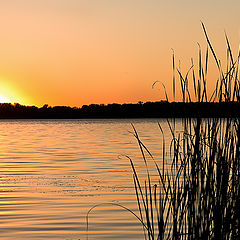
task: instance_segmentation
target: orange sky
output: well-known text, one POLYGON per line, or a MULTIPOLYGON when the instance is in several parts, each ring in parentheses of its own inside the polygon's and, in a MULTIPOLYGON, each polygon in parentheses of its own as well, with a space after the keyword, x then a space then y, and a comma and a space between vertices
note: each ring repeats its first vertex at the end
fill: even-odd
MULTIPOLYGON (((0 93, 14 102, 19 102, 23 104, 41 106, 46 103, 53 106, 58 105, 80 106, 84 104, 97 103, 155 101, 164 99, 163 89, 152 88, 153 81, 160 80, 165 84, 168 92, 171 92, 172 71, 171 61, 172 54, 171 47, 175 50, 176 57, 181 60, 181 64, 183 71, 190 66, 190 58, 196 55, 198 50, 197 41, 205 48, 206 44, 201 27, 200 20, 205 23, 210 37, 219 57, 224 57, 225 51, 224 30, 226 30, 236 51, 240 42, 240 0, 204 0, 200 1, 186 0, 176 1, 148 0, 11 0, 0 2, 0 93)), ((214 78, 208 80, 210 86, 214 78)))

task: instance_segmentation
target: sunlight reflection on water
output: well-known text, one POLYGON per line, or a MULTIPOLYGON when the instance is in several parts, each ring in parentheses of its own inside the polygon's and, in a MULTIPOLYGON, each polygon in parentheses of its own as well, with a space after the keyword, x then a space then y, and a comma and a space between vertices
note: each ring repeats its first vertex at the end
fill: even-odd
MULTIPOLYGON (((132 174, 129 162, 126 155, 133 159, 140 173, 144 173, 144 166, 136 140, 132 133, 131 122, 135 126, 141 138, 158 162, 161 162, 162 138, 157 122, 161 124, 164 130, 166 141, 171 137, 166 120, 154 119, 120 119, 116 120, 0 120, 0 230, 2 239, 10 240, 17 239, 29 239, 33 240, 42 239, 85 239, 86 219, 87 212, 93 205, 106 202, 116 202, 135 210, 136 205, 132 181, 132 174)), ((109 205, 95 209, 90 216, 90 226, 89 239, 143 239, 142 228, 138 222, 128 213, 116 207, 109 205)))

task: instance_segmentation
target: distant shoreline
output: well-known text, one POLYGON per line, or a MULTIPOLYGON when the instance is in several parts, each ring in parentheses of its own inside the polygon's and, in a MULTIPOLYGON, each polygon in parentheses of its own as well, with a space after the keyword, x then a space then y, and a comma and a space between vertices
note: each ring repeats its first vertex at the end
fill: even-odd
POLYGON ((26 106, 18 104, 4 103, 0 103, 0 119, 86 119, 123 118, 178 118, 193 117, 212 118, 216 117, 220 118, 229 117, 240 117, 240 102, 223 102, 219 103, 195 102, 188 103, 178 102, 171 102, 161 101, 159 102, 146 102, 144 103, 140 102, 136 104, 116 104, 116 103, 104 105, 105 104, 99 104, 83 105, 81 108, 64 106, 55 106, 53 107, 46 105, 42 107, 30 106, 26 106))

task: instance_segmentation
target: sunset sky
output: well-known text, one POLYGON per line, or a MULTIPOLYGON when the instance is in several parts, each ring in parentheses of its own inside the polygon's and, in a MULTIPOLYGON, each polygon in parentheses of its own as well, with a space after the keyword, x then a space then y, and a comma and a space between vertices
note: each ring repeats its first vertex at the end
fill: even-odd
MULTIPOLYGON (((190 66, 190 58, 196 56, 198 50, 197 41, 204 49, 206 45, 200 21, 204 22, 211 40, 219 57, 225 56, 225 47, 224 30, 226 30, 234 50, 236 51, 240 42, 240 0, 203 0, 199 1, 191 0, 53 0, 2 0, 0 6, 0 102, 2 96, 13 102, 18 102, 22 104, 42 106, 43 104, 56 105, 80 106, 92 103, 134 103, 140 101, 155 101, 164 99, 164 92, 160 86, 152 89, 153 82, 159 80, 165 84, 168 92, 171 92, 172 72, 172 47, 178 60, 180 58, 183 71, 190 66)), ((209 80, 209 86, 213 82, 214 77, 209 80)))

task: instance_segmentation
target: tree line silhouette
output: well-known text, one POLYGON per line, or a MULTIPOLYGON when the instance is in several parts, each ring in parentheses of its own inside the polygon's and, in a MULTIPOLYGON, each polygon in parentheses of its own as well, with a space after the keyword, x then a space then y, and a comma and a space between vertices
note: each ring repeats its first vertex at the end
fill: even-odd
POLYGON ((0 103, 0 119, 56 119, 99 118, 166 118, 199 117, 240 117, 240 102, 220 102, 216 103, 200 102, 193 102, 189 103, 160 101, 158 102, 142 102, 140 101, 136 104, 120 104, 114 103, 105 105, 103 104, 97 104, 83 105, 82 107, 56 106, 52 107, 46 104, 41 107, 31 106, 27 106, 16 103, 15 104, 7 103, 0 103))

